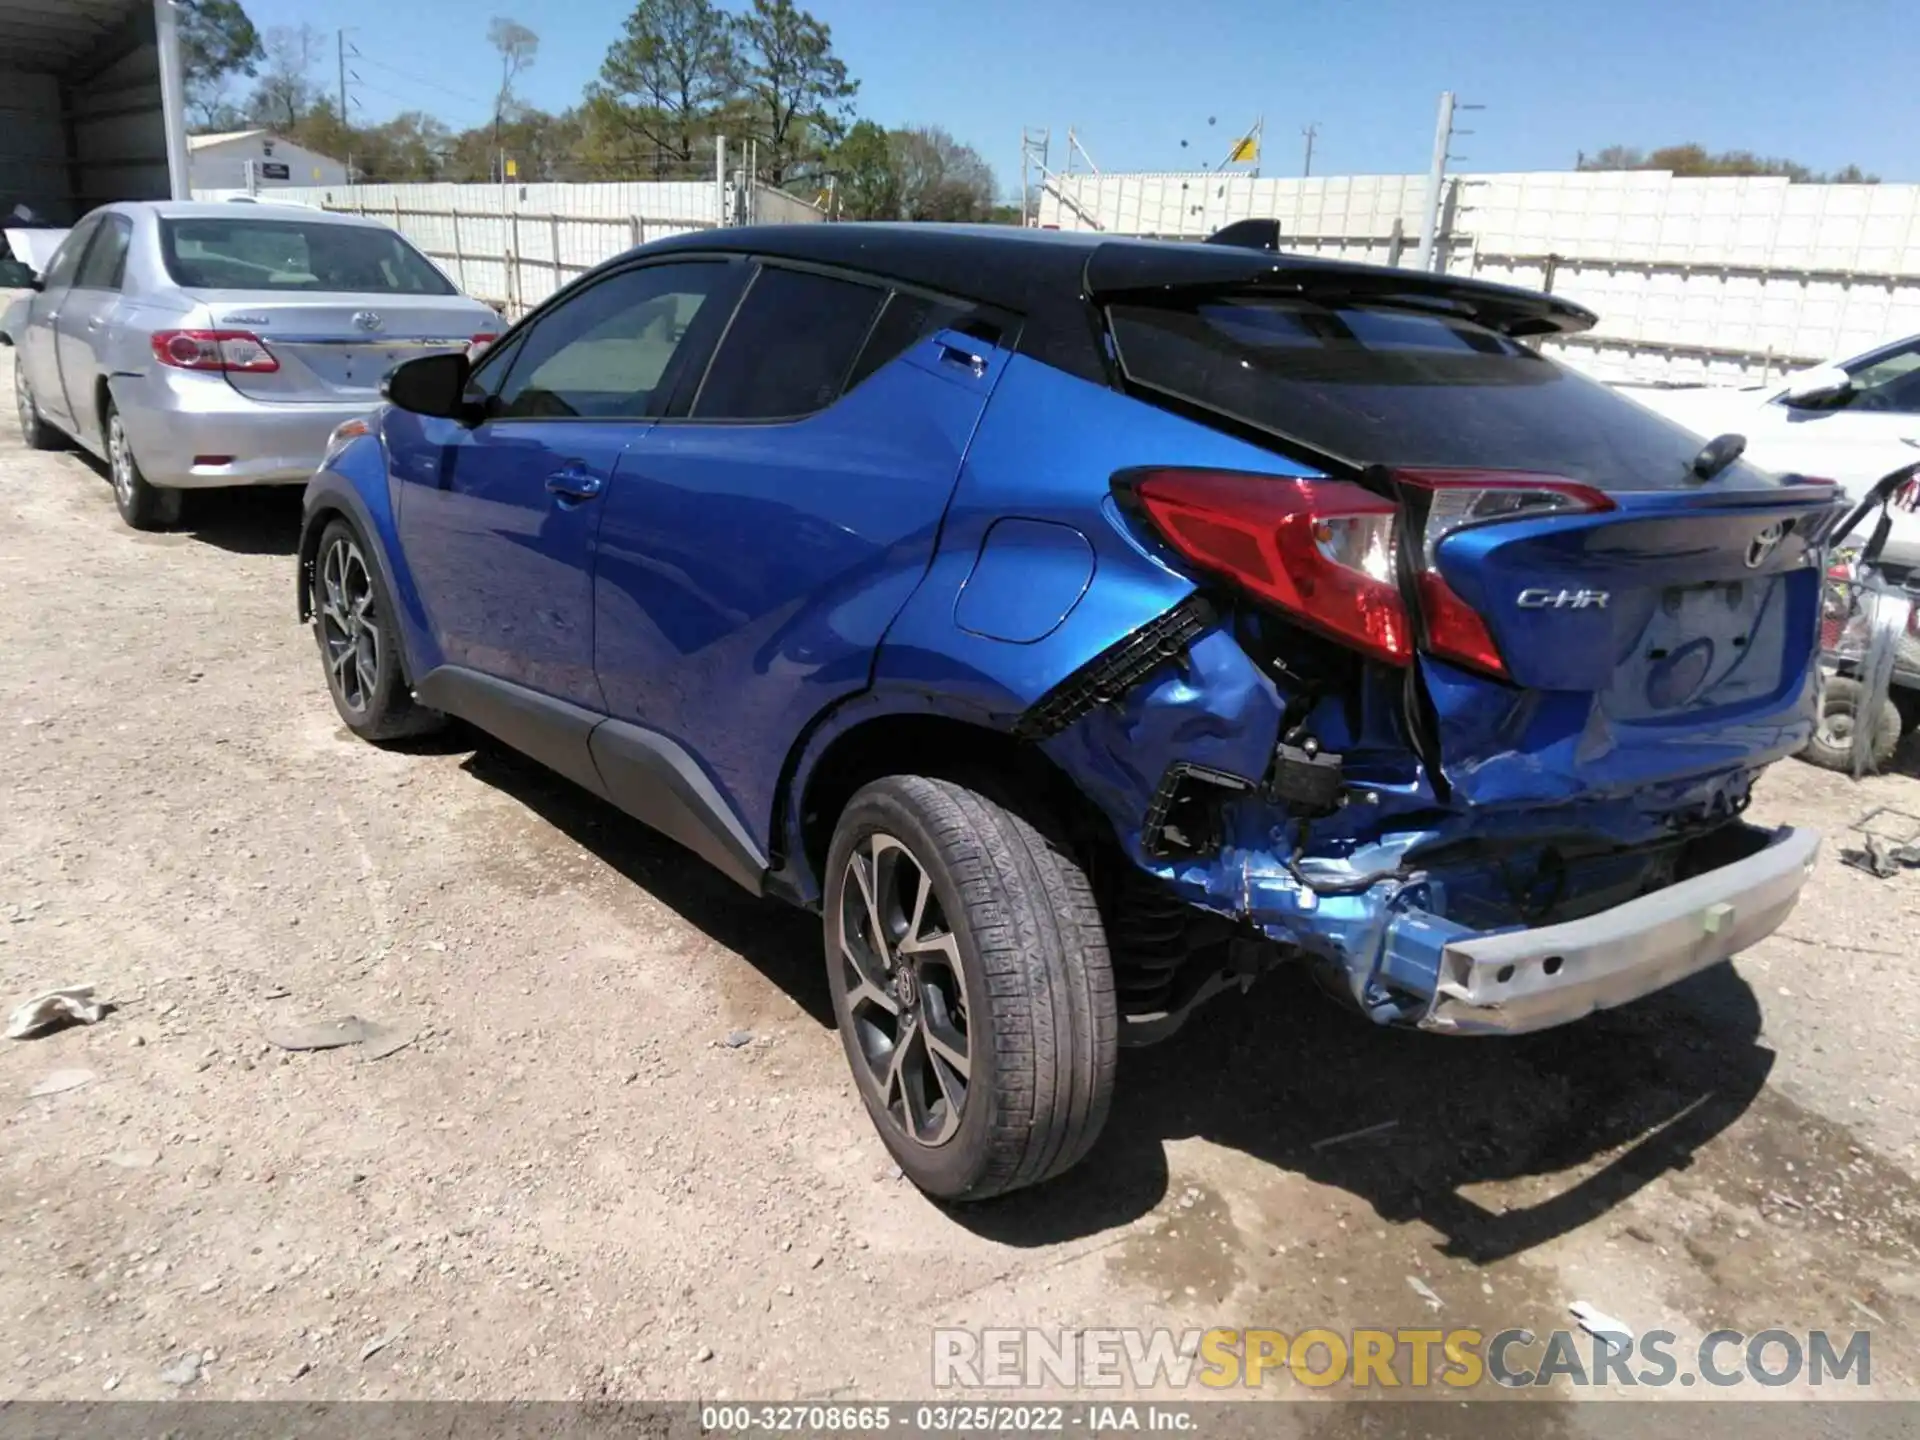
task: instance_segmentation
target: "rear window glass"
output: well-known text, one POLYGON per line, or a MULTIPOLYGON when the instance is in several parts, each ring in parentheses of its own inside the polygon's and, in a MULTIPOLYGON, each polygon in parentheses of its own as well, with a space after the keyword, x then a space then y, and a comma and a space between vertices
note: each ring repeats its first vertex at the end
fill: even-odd
POLYGON ((1539 471, 1614 489, 1653 489, 1685 485, 1702 441, 1651 411, 1503 336, 1458 318, 1363 307, 1341 308, 1260 297, 1222 297, 1185 305, 1115 304, 1108 314, 1122 370, 1128 381, 1348 462, 1402 466, 1466 466, 1539 471))
POLYGON ((395 232, 364 225, 219 217, 161 220, 162 251, 167 270, 176 283, 188 288, 434 295, 456 294, 454 287, 395 232))

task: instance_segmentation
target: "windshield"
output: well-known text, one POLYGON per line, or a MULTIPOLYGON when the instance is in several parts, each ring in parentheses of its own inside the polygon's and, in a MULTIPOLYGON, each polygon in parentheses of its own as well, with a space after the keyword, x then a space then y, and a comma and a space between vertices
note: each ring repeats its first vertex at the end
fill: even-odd
POLYGON ((164 264, 175 282, 186 288, 437 295, 458 293, 442 274, 394 232, 373 226, 315 221, 219 218, 163 219, 160 227, 164 264))
POLYGON ((1459 317, 1391 309, 1332 307, 1289 299, 1228 296, 1178 303, 1111 305, 1108 314, 1122 369, 1128 381, 1350 463, 1537 471, 1614 489, 1657 489, 1686 485, 1701 442, 1676 424, 1514 341, 1459 317))

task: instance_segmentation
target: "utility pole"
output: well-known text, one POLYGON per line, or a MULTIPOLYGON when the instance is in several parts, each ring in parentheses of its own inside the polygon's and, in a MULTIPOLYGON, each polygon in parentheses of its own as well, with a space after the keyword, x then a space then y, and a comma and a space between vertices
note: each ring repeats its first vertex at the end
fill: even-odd
POLYGON ((1451 137, 1456 97, 1454 92, 1446 91, 1441 94, 1417 250, 1416 269, 1431 271, 1435 236, 1440 206, 1446 160, 1451 137))
POLYGON ((161 100, 171 199, 191 199, 190 164, 186 130, 186 90, 176 16, 173 0, 153 0, 160 78, 161 100))
POLYGON ((1305 139, 1305 150, 1303 168, 1303 177, 1310 177, 1314 146, 1318 131, 1317 121, 1305 126, 1302 133, 1305 139))

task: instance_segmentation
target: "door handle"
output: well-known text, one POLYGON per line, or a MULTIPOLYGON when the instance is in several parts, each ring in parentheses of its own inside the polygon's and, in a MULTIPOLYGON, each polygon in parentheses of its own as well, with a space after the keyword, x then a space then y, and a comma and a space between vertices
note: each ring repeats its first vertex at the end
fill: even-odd
POLYGON ((949 341, 939 341, 941 358, 944 362, 964 367, 977 378, 984 376, 987 366, 987 362, 984 356, 977 354, 949 341))
POLYGON ((548 491, 565 499, 581 501, 597 497, 605 486, 602 477, 577 466, 570 465, 550 475, 544 484, 548 491))
POLYGON ((86 327, 89 331, 98 331, 103 327, 104 321, 98 317, 88 320, 86 327))

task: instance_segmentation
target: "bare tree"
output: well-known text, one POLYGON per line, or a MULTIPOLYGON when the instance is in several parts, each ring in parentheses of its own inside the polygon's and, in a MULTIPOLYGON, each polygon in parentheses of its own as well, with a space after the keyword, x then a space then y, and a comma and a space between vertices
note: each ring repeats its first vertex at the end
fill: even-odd
POLYGON ((248 105, 252 120, 283 133, 296 127, 318 99, 320 92, 313 75, 323 52, 323 33, 307 24, 296 27, 274 27, 267 32, 265 46, 266 63, 248 105))
MULTIPOLYGON (((501 56, 501 79, 496 98, 493 120, 494 152, 498 157, 502 128, 512 101, 512 86, 518 75, 533 64, 539 45, 539 36, 529 28, 510 18, 496 16, 489 22, 488 40, 501 56)), ((503 183, 506 177, 501 161, 499 178, 503 183)))

